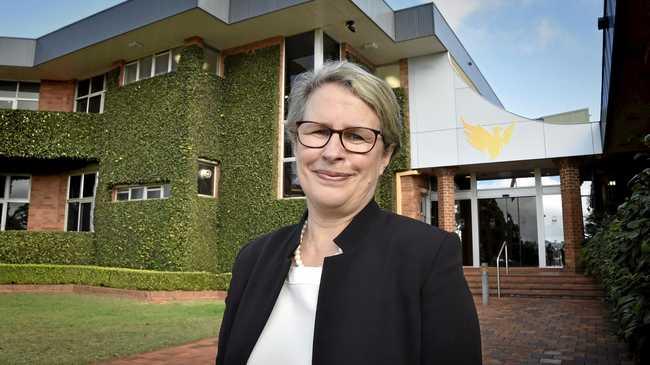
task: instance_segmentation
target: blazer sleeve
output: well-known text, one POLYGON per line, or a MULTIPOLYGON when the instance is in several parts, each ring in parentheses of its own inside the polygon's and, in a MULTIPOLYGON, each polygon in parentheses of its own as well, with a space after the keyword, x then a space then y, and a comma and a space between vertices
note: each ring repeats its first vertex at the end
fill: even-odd
POLYGON ((244 252, 249 244, 245 244, 240 250, 236 258, 231 272, 232 274, 230 283, 225 301, 225 309, 220 328, 219 333, 216 360, 216 365, 223 365, 225 360, 225 356, 229 338, 233 323, 242 294, 248 280, 251 268, 251 264, 250 260, 244 252))
POLYGON ((433 267, 425 280, 421 293, 422 327, 421 364, 482 364, 481 343, 479 322, 474 302, 463 273, 460 242, 458 236, 454 234, 447 233, 441 243, 433 263, 433 267))

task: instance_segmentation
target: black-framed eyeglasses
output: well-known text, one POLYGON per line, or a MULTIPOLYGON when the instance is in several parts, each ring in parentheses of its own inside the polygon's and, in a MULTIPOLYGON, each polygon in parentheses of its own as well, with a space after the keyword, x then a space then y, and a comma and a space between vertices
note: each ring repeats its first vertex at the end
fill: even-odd
POLYGON ((300 121, 296 123, 297 129, 297 138, 300 144, 309 148, 323 148, 330 141, 332 134, 337 133, 339 135, 342 146, 349 152, 362 154, 370 152, 374 147, 377 140, 377 136, 382 135, 381 131, 370 128, 360 127, 352 127, 339 130, 330 128, 323 124, 311 121, 300 121))

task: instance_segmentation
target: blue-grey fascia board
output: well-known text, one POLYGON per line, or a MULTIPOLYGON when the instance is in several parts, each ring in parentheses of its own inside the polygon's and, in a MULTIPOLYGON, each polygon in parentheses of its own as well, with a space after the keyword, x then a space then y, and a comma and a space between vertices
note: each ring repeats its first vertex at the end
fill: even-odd
POLYGON ((421 5, 399 10, 395 12, 395 41, 399 42, 429 36, 436 36, 445 48, 454 58, 458 64, 473 82, 480 93, 492 103, 501 107, 503 106, 496 94, 482 74, 469 54, 436 6, 432 3, 427 3, 421 5))
POLYGON ((34 57, 36 46, 36 39, 5 37, 0 37, 0 65, 18 67, 34 67, 34 57))
POLYGON ((129 0, 121 3, 38 38, 34 60, 37 65, 61 56, 103 41, 161 20, 198 7, 197 0, 154 1, 146 0, 129 0))
POLYGON ((433 7, 434 31, 436 36, 456 61, 459 66, 472 81, 478 90, 480 94, 494 104, 504 108, 496 94, 483 75, 474 61, 435 5, 431 3, 433 7))

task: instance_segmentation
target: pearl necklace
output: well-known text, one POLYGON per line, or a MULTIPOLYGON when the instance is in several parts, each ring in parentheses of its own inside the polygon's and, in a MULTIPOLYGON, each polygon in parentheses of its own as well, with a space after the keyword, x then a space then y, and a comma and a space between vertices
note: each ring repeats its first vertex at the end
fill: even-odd
POLYGON ((300 249, 303 242, 304 235, 307 227, 307 221, 305 221, 300 234, 300 239, 299 244, 296 249, 294 253, 294 258, 297 267, 302 267, 303 265, 301 258, 300 249))

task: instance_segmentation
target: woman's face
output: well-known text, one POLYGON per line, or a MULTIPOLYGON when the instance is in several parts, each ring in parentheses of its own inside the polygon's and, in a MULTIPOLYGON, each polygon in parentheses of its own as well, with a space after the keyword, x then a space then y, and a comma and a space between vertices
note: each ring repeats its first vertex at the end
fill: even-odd
MULTIPOLYGON (((377 136, 377 141, 373 149, 364 155, 345 151, 338 134, 333 133, 327 144, 321 148, 308 148, 296 141, 296 162, 300 184, 307 198, 309 207, 346 214, 351 214, 361 209, 372 199, 378 179, 388 164, 393 147, 387 150, 381 136, 377 136)), ((367 105, 350 91, 339 85, 331 83, 322 86, 313 92, 307 102, 303 119, 324 124, 330 128, 338 130, 353 127, 364 127, 380 130, 380 122, 373 109, 367 105)))

